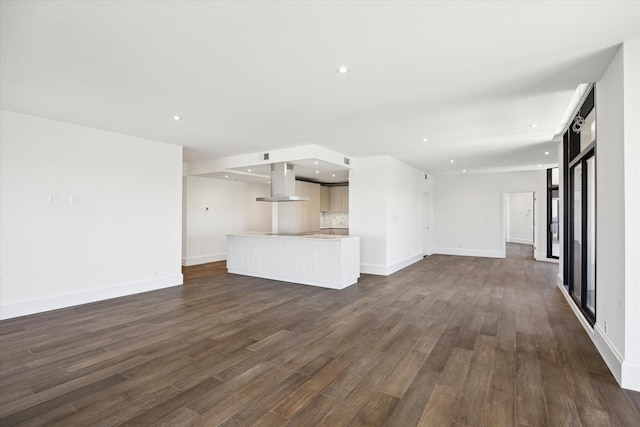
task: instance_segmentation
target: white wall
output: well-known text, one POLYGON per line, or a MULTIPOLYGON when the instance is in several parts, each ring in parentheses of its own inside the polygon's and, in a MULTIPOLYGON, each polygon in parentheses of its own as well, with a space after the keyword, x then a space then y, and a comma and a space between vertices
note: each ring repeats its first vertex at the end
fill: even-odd
POLYGON ((564 287, 560 286, 577 316, 598 349, 617 380, 625 388, 640 391, 640 311, 637 306, 640 299, 640 218, 640 173, 638 166, 640 162, 640 100, 640 40, 634 40, 623 44, 596 85, 596 189, 596 323, 593 328, 585 321, 566 292, 564 287))
POLYGON ((272 203, 257 202, 255 197, 263 197, 270 194, 269 184, 262 184, 192 176, 183 177, 185 192, 184 196, 185 206, 185 215, 184 220, 185 240, 182 263, 187 266, 222 260, 226 260, 227 234, 231 233, 251 231, 271 231, 271 223, 272 203))
POLYGON ((350 171, 350 184, 349 197, 350 217, 349 234, 360 237, 361 259, 361 273, 375 272, 383 275, 387 265, 386 255, 387 239, 387 199, 388 195, 386 167, 388 159, 383 156, 378 157, 358 159, 357 168, 350 171))
POLYGON ((596 171, 596 247, 597 251, 596 288, 596 328, 601 330, 603 337, 620 359, 624 356, 625 312, 625 267, 624 248, 625 236, 624 213, 624 170, 622 166, 624 155, 624 135, 622 61, 622 51, 619 49, 600 81, 596 82, 596 124, 597 128, 596 171), (607 334, 604 333, 604 321, 607 321, 607 334))
POLYGON ((423 205, 424 193, 432 190, 431 181, 424 179, 424 173, 388 156, 380 156, 368 158, 358 159, 356 168, 350 171, 350 208, 349 221, 350 235, 360 236, 361 254, 361 271, 365 273, 387 275, 422 259, 423 205))
POLYGON ((532 192, 517 192, 515 193, 507 193, 507 242, 533 245, 534 211, 534 197, 532 192))
POLYGON ((627 308, 625 312, 625 360, 623 364, 622 385, 633 390, 640 391, 640 311, 637 306, 640 299, 640 234, 640 167, 640 119, 640 54, 640 39, 624 42, 623 48, 624 62, 624 157, 623 161, 625 174, 625 297, 627 308))
POLYGON ((445 175, 435 177, 434 219, 435 223, 433 252, 444 254, 489 257, 505 257, 506 220, 504 216, 505 194, 511 192, 537 191, 537 209, 540 214, 537 232, 537 242, 536 259, 546 259, 546 230, 544 226, 546 211, 546 170, 529 172, 445 175))
POLYGON ((387 200, 387 267, 391 266, 394 271, 404 267, 407 260, 418 260, 423 258, 423 222, 424 194, 426 190, 427 181, 424 173, 390 157, 387 162, 387 189, 388 193, 387 200))
POLYGON ((8 318, 182 284, 180 262, 181 238, 181 197, 182 147, 137 138, 2 110, 0 114, 0 318, 8 318), (71 204, 71 197, 77 197, 78 204, 71 204))

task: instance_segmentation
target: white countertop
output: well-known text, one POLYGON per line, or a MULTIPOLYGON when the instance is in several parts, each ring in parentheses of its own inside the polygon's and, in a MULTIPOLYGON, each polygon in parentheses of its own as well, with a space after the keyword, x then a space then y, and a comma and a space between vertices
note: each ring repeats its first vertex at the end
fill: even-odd
POLYGON ((289 239, 313 239, 332 240, 336 240, 354 238, 354 236, 340 235, 318 234, 289 235, 277 234, 273 234, 266 232, 246 232, 244 233, 239 233, 229 234, 229 236, 261 237, 289 239))

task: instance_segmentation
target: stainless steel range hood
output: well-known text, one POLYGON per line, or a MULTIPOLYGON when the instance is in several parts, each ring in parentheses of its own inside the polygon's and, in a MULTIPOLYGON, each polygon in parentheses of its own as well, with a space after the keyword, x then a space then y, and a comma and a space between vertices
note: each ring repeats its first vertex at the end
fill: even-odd
POLYGON ((294 195, 295 191, 295 182, 294 165, 285 162, 271 164, 271 197, 262 197, 256 198, 257 201, 272 202, 283 202, 304 201, 308 201, 309 197, 303 197, 294 195))

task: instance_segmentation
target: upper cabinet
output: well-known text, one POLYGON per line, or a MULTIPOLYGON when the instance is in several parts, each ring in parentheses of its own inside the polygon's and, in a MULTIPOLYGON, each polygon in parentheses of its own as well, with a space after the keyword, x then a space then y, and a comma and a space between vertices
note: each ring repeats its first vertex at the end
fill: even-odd
POLYGON ((339 186, 331 187, 321 186, 321 195, 320 210, 324 212, 336 212, 344 213, 349 212, 349 186, 339 186))
POLYGON ((323 185, 321 186, 320 187, 320 211, 323 212, 327 212, 331 210, 330 197, 330 187, 328 187, 323 185))
POLYGON ((346 186, 340 186, 338 187, 330 187, 330 212, 349 212, 349 188, 346 186))
POLYGON ((315 232, 320 228, 320 195, 321 185, 302 181, 295 181, 295 194, 299 196, 308 197, 309 201, 278 203, 278 233, 292 233, 315 232))

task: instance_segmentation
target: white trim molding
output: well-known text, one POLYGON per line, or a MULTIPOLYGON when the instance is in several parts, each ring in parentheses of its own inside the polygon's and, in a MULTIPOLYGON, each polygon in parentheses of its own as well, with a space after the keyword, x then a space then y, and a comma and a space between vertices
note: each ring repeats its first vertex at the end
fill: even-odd
POLYGON ((552 263, 559 264, 559 259, 555 258, 539 257, 541 258, 535 257, 534 257, 536 261, 547 262, 552 263))
POLYGON ((573 302, 569 294, 564 286, 560 277, 558 277, 557 285, 565 298, 569 306, 585 330, 616 380, 622 386, 622 378, 623 357, 606 335, 597 323, 593 329, 586 320, 578 308, 573 302))
POLYGON ((507 240, 508 243, 513 243, 520 244, 529 245, 533 246, 534 244, 533 240, 529 239, 523 239, 508 237, 507 240))
POLYGON ((75 293, 25 301, 4 305, 0 305, 0 320, 8 319, 18 317, 54 310, 90 303, 161 289, 175 286, 179 286, 183 284, 183 274, 172 275, 154 278, 150 280, 146 280, 127 284, 75 293))
POLYGON ((190 257, 182 257, 182 266, 190 266, 204 264, 213 262, 224 261, 227 259, 227 255, 226 251, 221 253, 212 254, 190 257))
POLYGON ((457 248, 433 248, 433 253, 438 254, 460 256, 484 257, 489 258, 506 258, 506 255, 504 251, 494 250, 475 249, 457 248))
POLYGON ((360 264, 360 272, 366 274, 388 276, 419 261, 423 259, 425 255, 419 254, 396 263, 391 265, 369 264, 360 264))
POLYGON ((622 381, 621 386, 626 389, 640 391, 640 363, 636 363, 624 360, 622 364, 622 381))

